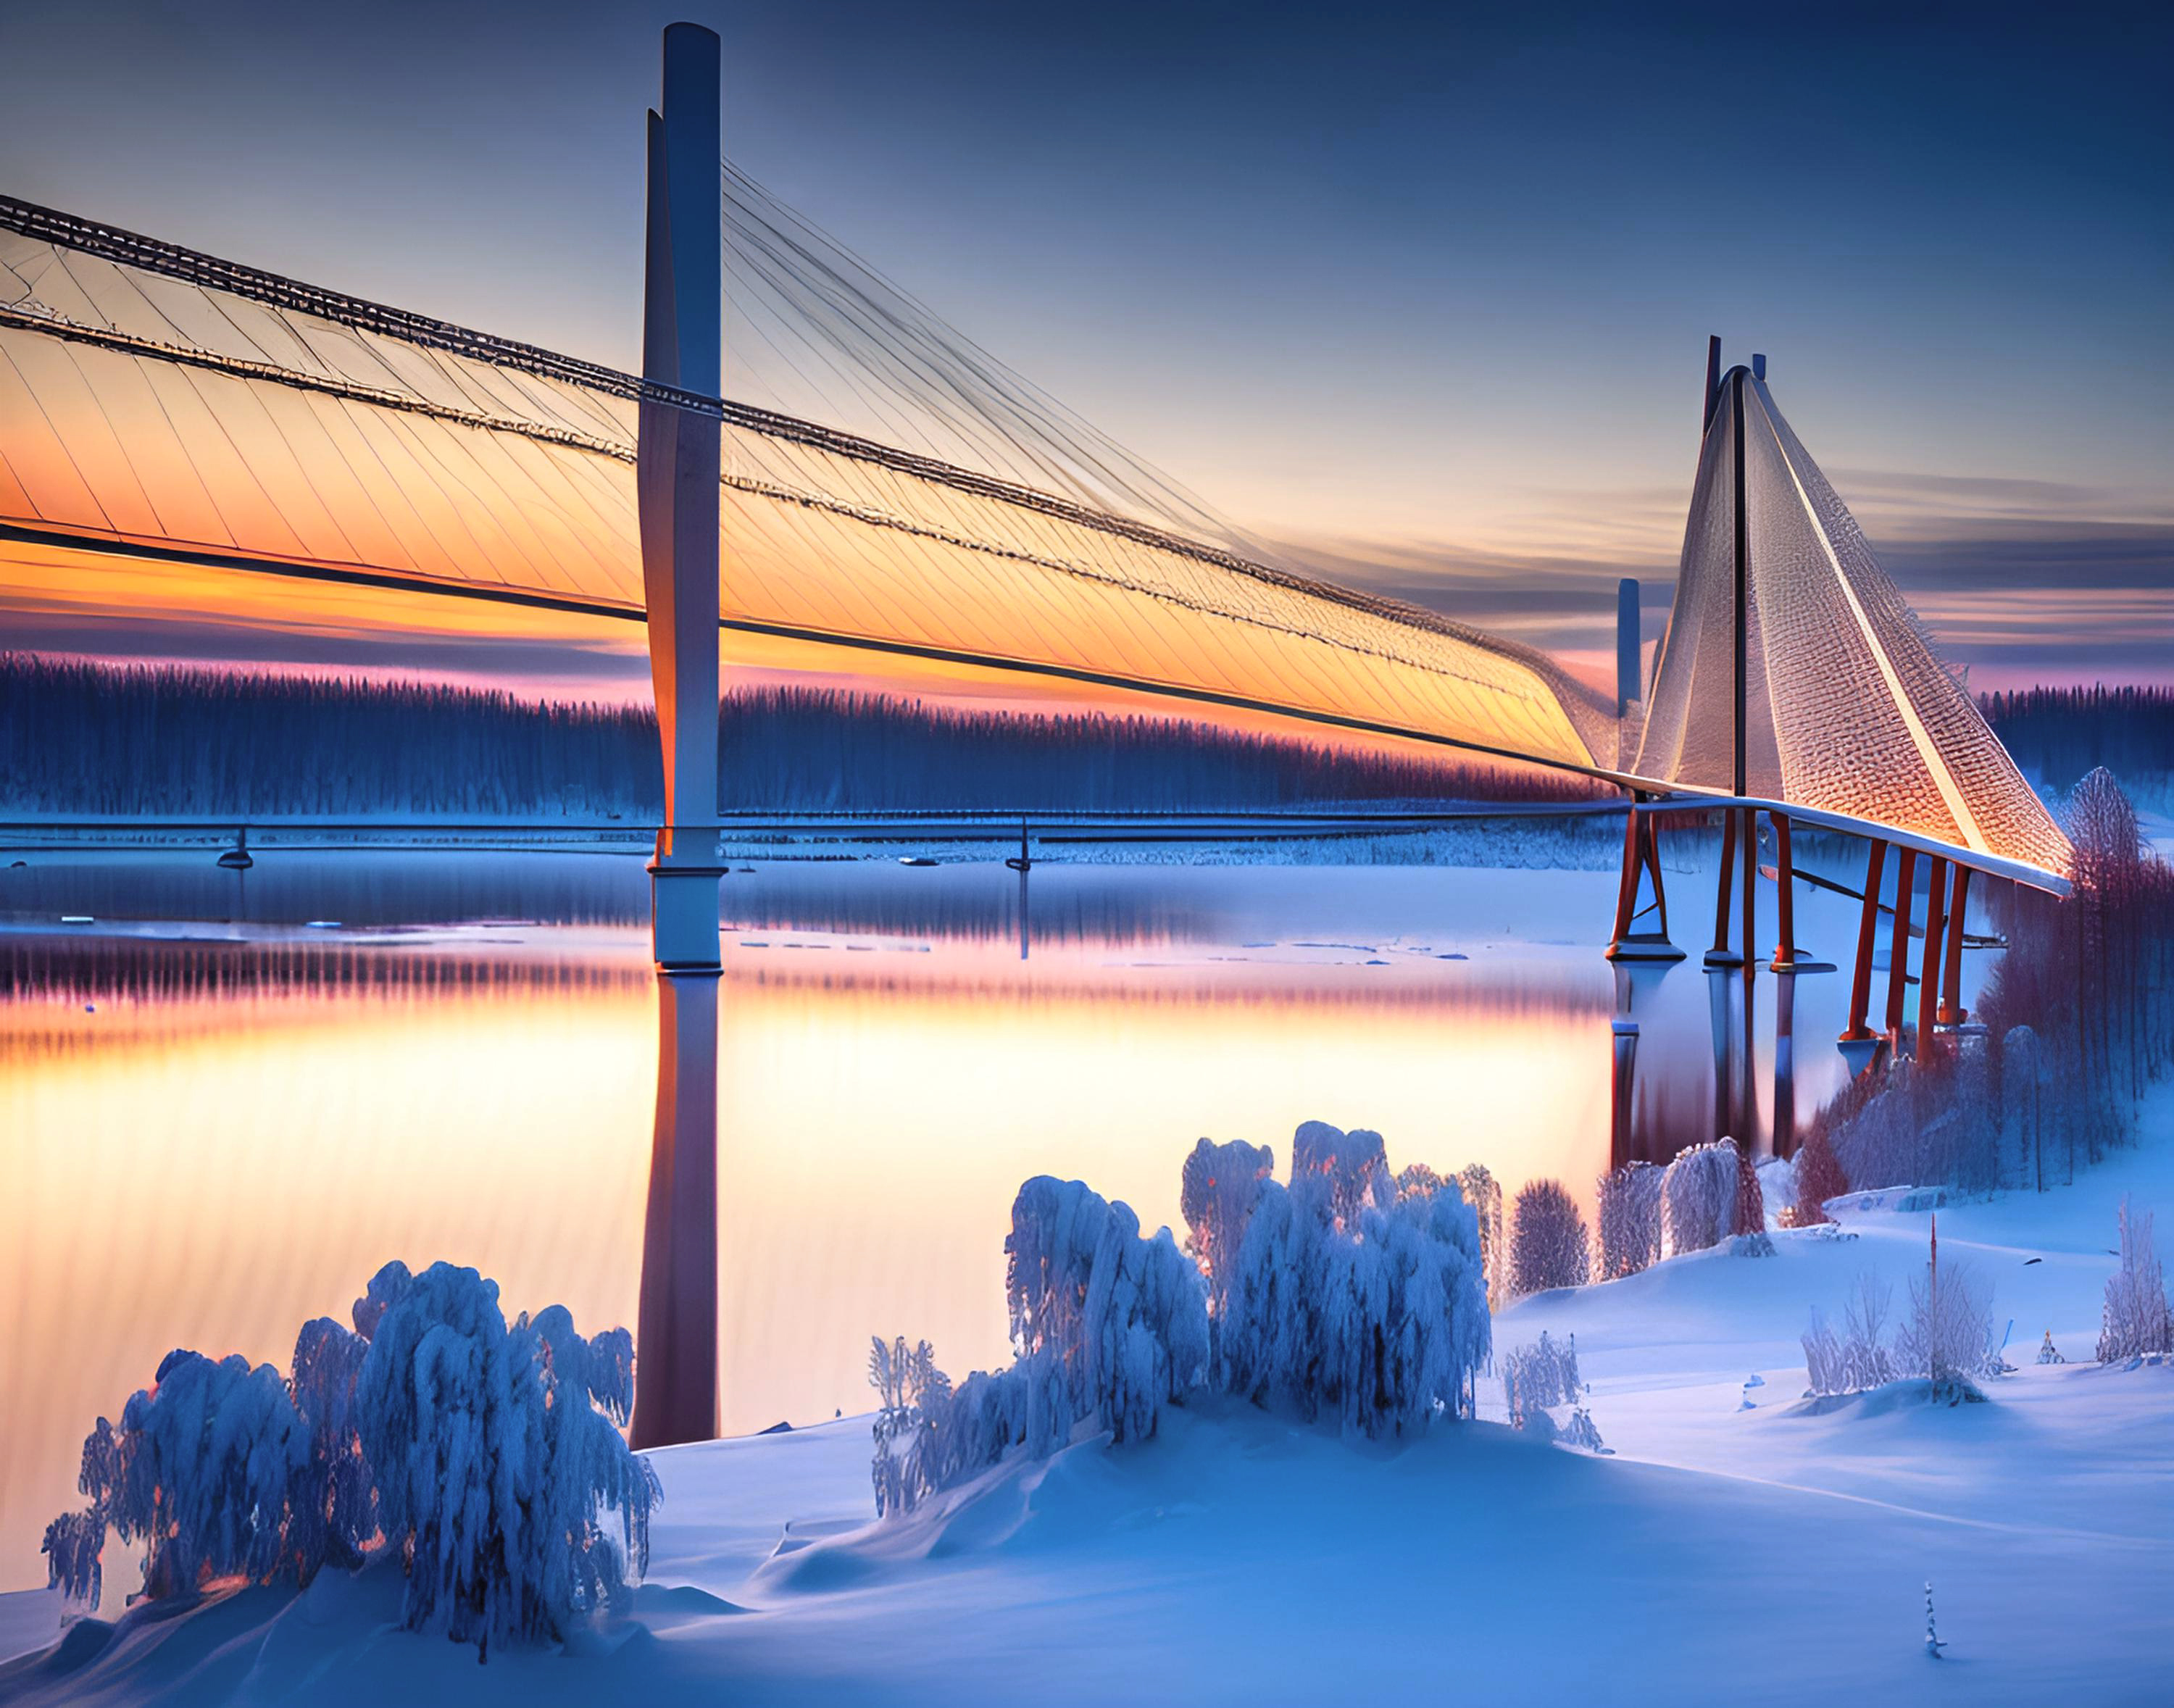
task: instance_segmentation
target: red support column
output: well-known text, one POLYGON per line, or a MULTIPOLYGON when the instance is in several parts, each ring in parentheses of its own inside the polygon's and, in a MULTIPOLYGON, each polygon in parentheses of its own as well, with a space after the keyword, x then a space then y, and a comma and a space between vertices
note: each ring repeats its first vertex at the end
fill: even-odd
POLYGON ((1840 1035, 1840 1042, 1868 1041, 1875 1035, 1866 1024, 1870 990, 1871 966, 1879 905, 1879 890, 1887 845, 1880 839, 1872 839, 1869 843, 1856 959, 1852 975, 1852 994, 1847 1029, 1840 1035))
POLYGON ((1914 902, 1915 851, 1906 847, 1901 850, 1895 894, 1893 930, 1890 943, 1890 963, 1885 1013, 1885 1030, 1890 1038, 1899 1039, 1904 1013, 1912 922, 1914 902))
POLYGON ((1729 949, 1729 911, 1732 895, 1737 824, 1737 813, 1733 808, 1723 809, 1722 835, 1717 882, 1716 921, 1713 945, 1706 959, 1712 964, 1726 964, 1733 959, 1729 949))
POLYGON ((1626 835, 1619 886, 1619 895, 1610 943, 1611 949, 1620 945, 1630 933, 1640 871, 1639 815, 1635 801, 1626 814, 1626 835))
POLYGON ((1743 808, 1742 955, 1748 979, 1753 974, 1755 955, 1755 903, 1758 873, 1756 826, 1757 808, 1743 808))
POLYGON ((1940 1024, 1951 1027, 1961 1024, 1967 1017, 1967 1010, 1959 1003, 1960 960, 1970 868, 1960 862, 1954 864, 1952 898, 1948 909, 1944 965, 1937 1017, 1940 1024))
POLYGON ((1649 813, 1643 818, 1641 827, 1645 865, 1652 879, 1661 935, 1664 938, 1669 937, 1665 889, 1658 848, 1658 822, 1649 813))
POLYGON ((1917 1016, 1917 1058, 1920 1063, 1929 1062, 1937 1022, 1938 997, 1944 941, 1948 862, 1937 855, 1930 859, 1927 914, 1920 968, 1917 1016))
POLYGON ((1798 966, 1798 954, 1793 932, 1793 870, 1789 819, 1785 813, 1768 814, 1775 832, 1777 846, 1777 947, 1771 966, 1776 972, 1792 971, 1798 966))

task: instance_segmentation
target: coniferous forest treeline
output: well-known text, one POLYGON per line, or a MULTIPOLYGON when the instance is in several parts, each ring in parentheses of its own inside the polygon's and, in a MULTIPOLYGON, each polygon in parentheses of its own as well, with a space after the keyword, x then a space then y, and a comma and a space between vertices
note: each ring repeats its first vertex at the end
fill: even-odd
MULTIPOLYGON (((505 692, 416 683, 120 664, 0 654, 0 811, 206 817, 393 813, 654 822, 662 809, 661 766, 653 714, 647 708, 527 700, 505 692)), ((1009 716, 817 688, 770 687, 729 695, 721 716, 727 798, 740 811, 1227 811, 1348 803, 1584 799, 1604 792, 1578 779, 1474 764, 1351 751, 1179 721, 1096 713, 1009 716)))
POLYGON ((2132 796, 2145 803, 2166 793, 2164 781, 2174 769, 2174 688, 2099 685, 2090 688, 2040 688, 1985 695, 1979 702, 1991 726, 2025 772, 2053 788, 2067 789, 2101 765, 2120 778, 2132 796))

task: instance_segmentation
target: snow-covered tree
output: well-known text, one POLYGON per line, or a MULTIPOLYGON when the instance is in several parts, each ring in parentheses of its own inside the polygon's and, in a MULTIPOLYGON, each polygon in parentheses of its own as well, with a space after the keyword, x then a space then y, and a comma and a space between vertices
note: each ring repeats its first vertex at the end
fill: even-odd
POLYGON ((1529 1182, 1517 1195, 1514 1211, 1510 1262, 1512 1292, 1520 1296, 1555 1288, 1585 1285, 1589 1275, 1587 1231, 1582 1214, 1566 1188, 1558 1181, 1540 1180, 1529 1182))
POLYGON ((1377 1136, 1301 1132, 1301 1144, 1311 1156, 1355 1158, 1356 1166, 1295 1169, 1290 1186, 1264 1182, 1245 1232, 1219 1335, 1219 1380, 1233 1395, 1311 1419, 1334 1419, 1345 1431, 1376 1438, 1420 1427, 1438 1412, 1469 1416, 1474 1379, 1490 1351, 1486 1293, 1478 1219, 1455 1183, 1408 1176, 1401 1196, 1389 1194, 1377 1136))
POLYGON ((878 1516, 907 1511, 943 1484, 944 1467, 938 1448, 938 1434, 949 1418, 954 1392, 947 1376, 935 1365, 930 1343, 923 1339, 910 1350, 902 1337, 887 1345, 880 1338, 873 1339, 869 1364, 870 1381, 880 1397, 873 1426, 874 1453, 871 1469, 878 1516))
POLYGON ((1345 1132, 1325 1122, 1310 1120, 1298 1127, 1294 1139, 1292 1181, 1319 1177, 1329 1186, 1331 1214, 1339 1226, 1353 1226, 1362 1208, 1380 1208, 1394 1199, 1395 1187, 1387 1165, 1384 1141, 1379 1133, 1360 1128, 1345 1132))
POLYGON ((2174 1352, 2174 1316, 2171 1316, 2162 1263, 2155 1253, 2151 1213, 2134 1217, 2125 1196, 2118 1210, 2119 1259, 2116 1272, 2106 1283, 2096 1357, 2101 1364, 2174 1352))
POLYGON ((81 1484, 91 1505, 48 1528, 49 1574, 63 1592, 96 1604, 99 1552, 108 1530, 145 1543, 144 1592, 154 1598, 188 1592, 212 1576, 306 1582, 325 1565, 354 1568, 381 1534, 408 1566, 407 1623, 474 1641, 565 1635, 576 1619, 614 1598, 646 1565, 648 1514, 659 1493, 654 1475, 618 1433, 631 1404, 633 1343, 623 1328, 585 1340, 560 1306, 505 1324, 493 1282, 441 1263, 417 1278, 397 1262, 383 1268, 354 1308, 356 1333, 322 1318, 301 1329, 289 1379, 271 1368, 178 1349, 160 1364, 154 1386, 130 1398, 117 1430, 103 1417, 85 1443, 81 1484), (615 1535, 600 1519, 616 1512, 615 1535))
POLYGON ((1939 1260, 1936 1227, 1933 1233, 1930 1260, 1924 1274, 1912 1280, 1909 1288, 1909 1308, 1897 1328, 1892 1356, 1899 1376, 1928 1379, 1939 1396, 1991 1371, 1999 1362, 1993 1336, 1991 1290, 1966 1263, 1939 1260))
POLYGON ((1181 1397, 1204 1377, 1209 1357, 1206 1293, 1199 1269, 1180 1251, 1166 1228, 1145 1239, 1129 1206, 1105 1200, 1082 1183, 1040 1176, 1024 1183, 1014 1203, 1006 1284, 1013 1341, 1020 1359, 1036 1372, 1030 1391, 1029 1446, 1038 1455, 1065 1444, 1083 1424, 1120 1442, 1151 1436, 1162 1407, 1181 1397))
POLYGON ((1791 1226, 1807 1227, 1832 1221, 1825 1207, 1828 1201, 1843 1196, 1850 1190, 1849 1183, 1824 1128, 1814 1127, 1794 1158, 1794 1201, 1787 1211, 1791 1226))
POLYGON ((144 1543, 144 1592, 154 1598, 188 1592, 209 1578, 231 1576, 268 1581, 280 1563, 289 1489, 307 1462, 308 1433, 276 1370, 234 1355, 218 1360, 179 1349, 161 1361, 152 1388, 137 1392, 127 1403, 110 1456, 87 1442, 84 1466, 92 1510, 124 1540, 144 1543))
POLYGON ((1662 1242, 1662 1191, 1665 1170, 1652 1162, 1633 1161, 1599 1178, 1597 1186, 1598 1272, 1601 1280, 1616 1279, 1641 1271, 1659 1259, 1662 1242))
MULTIPOLYGON (((1151 1437, 1164 1409, 1198 1387, 1209 1375, 1209 1338, 1206 1282, 1164 1229, 1145 1239, 1129 1206, 1105 1200, 1081 1183, 1041 1176, 1024 1183, 1014 1203, 1006 1285, 1016 1360, 1002 1371, 974 1373, 955 1386, 935 1365, 927 1343, 873 1342, 869 1376, 879 1396, 872 1470, 879 1514, 908 1511, 932 1493, 969 1479, 1017 1447, 1043 1457, 1086 1433, 1106 1433, 1115 1444, 1151 1437)), ((1231 1204, 1187 1163, 1194 1206, 1218 1236, 1242 1237, 1243 1227, 1215 1221, 1215 1203, 1231 1204)))
POLYGON ((107 1538, 108 1524, 100 1514, 89 1510, 61 1515, 47 1525, 40 1549, 47 1557, 49 1585, 68 1601, 92 1609, 97 1608, 102 1590, 102 1551, 107 1538))
POLYGON ((1737 1219, 1741 1200, 1741 1163, 1734 1140, 1726 1138, 1685 1149, 1668 1167, 1663 1184, 1663 1250, 1671 1256, 1716 1246, 1740 1230, 1737 1219))
POLYGON ((1538 1343, 1513 1349, 1500 1360, 1506 1411, 1512 1426, 1522 1428, 1535 1412, 1575 1401, 1584 1390, 1577 1364, 1574 1335, 1557 1343, 1544 1330, 1538 1343))
POLYGON ((309 1429, 308 1457, 315 1474, 306 1498, 297 1498, 291 1505, 286 1547, 300 1581, 306 1584, 326 1565, 350 1570, 362 1564, 364 1545, 378 1532, 377 1499, 371 1467, 362 1449, 354 1404, 355 1387, 370 1341, 327 1317, 306 1323, 296 1341, 289 1386, 295 1408, 309 1429))
POLYGON ((1894 1380, 1900 1374, 1884 1335, 1893 1289, 1868 1271, 1859 1274, 1845 1306, 1843 1334, 1838 1338, 1817 1307, 1812 1311, 1810 1326, 1803 1338, 1810 1393, 1825 1396, 1864 1392, 1894 1380))
POLYGON ((2045 1332, 2035 1361, 2040 1365, 2055 1365, 2065 1364, 2067 1360, 2052 1341, 2049 1327, 2045 1332))
POLYGON ((1478 1221, 1489 1299, 1497 1304, 1506 1303, 1506 1243, 1504 1227, 1504 1196, 1500 1184, 1483 1164, 1473 1163, 1459 1171, 1455 1180, 1466 1202, 1474 1210, 1478 1221))
POLYGON ((403 1621, 411 1630, 440 1631, 486 1652, 493 1640, 561 1638, 581 1619, 616 1599, 646 1565, 648 1516, 661 1492, 654 1473, 591 1401, 619 1399, 622 1349, 617 1334, 583 1341, 562 1309, 506 1324, 494 1281, 442 1262, 422 1273, 376 1322, 354 1392, 360 1438, 376 1475, 381 1526, 408 1560, 403 1621))
POLYGON ((1238 1141, 1219 1144, 1203 1138, 1185 1161, 1181 1181, 1181 1212, 1189 1229, 1184 1248, 1197 1263, 1206 1282, 1212 1357, 1216 1360, 1218 1386, 1226 1382, 1220 1340, 1243 1235, 1274 1166, 1273 1149, 1238 1141))

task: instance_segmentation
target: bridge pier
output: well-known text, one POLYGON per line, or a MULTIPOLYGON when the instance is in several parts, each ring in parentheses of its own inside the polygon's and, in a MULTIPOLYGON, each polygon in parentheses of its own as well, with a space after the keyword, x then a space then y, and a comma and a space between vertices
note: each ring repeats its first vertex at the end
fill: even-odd
POLYGON ((1614 926, 1606 957, 1612 961, 1678 961, 1685 956, 1670 940, 1663 876, 1658 857, 1657 832, 1650 812, 1635 797, 1626 813, 1625 840, 1614 926), (1658 932, 1636 932, 1636 922, 1649 911, 1658 915, 1658 932), (1643 878, 1650 878, 1653 899, 1644 909, 1637 906, 1643 878))
POLYGON ((1952 893, 1947 912, 1947 932, 1941 991, 1936 1016, 1939 1024, 1945 1028, 1962 1025, 1969 1012, 1960 1003, 1960 959, 1970 873, 1969 868, 1957 862, 1953 867, 1952 893))
POLYGON ((1889 979, 1885 1017, 1885 1029, 1891 1043, 1898 1045, 1904 1016, 1914 899, 1915 850, 1904 846, 1900 851, 1895 895, 1893 925, 1890 938, 1889 979))
POLYGON ((1921 1064, 1930 1060, 1938 1021, 1938 1011, 1946 925, 1945 911, 1949 862, 1940 856, 1930 857, 1927 907, 1920 970, 1917 1024, 1916 1058, 1921 1064))
POLYGON ((711 30, 678 23, 664 31, 662 111, 648 115, 643 377, 652 386, 688 396, 686 402, 646 392, 638 406, 637 503, 650 653, 664 769, 665 817, 651 865, 654 958, 661 971, 715 972, 720 966, 718 809, 720 417, 690 404, 718 398, 722 391, 722 254, 720 40, 711 30))
POLYGON ((657 1100, 642 1265, 632 1444, 639 1449, 715 1438, 719 1424, 717 1120, 717 982, 721 972, 719 776, 720 644, 719 513, 722 419, 713 410, 722 391, 722 249, 720 37, 697 24, 673 24, 663 32, 662 111, 649 112, 642 393, 638 405, 636 495, 649 646, 663 765, 665 809, 652 862, 652 943, 658 981, 659 1039, 657 1100))
POLYGON ((1738 819, 1736 808, 1723 808, 1722 830, 1722 836, 1717 887, 1716 923, 1712 945, 1703 959, 1707 967, 1725 967, 1740 965, 1743 958, 1730 951, 1729 910, 1732 898, 1738 819))

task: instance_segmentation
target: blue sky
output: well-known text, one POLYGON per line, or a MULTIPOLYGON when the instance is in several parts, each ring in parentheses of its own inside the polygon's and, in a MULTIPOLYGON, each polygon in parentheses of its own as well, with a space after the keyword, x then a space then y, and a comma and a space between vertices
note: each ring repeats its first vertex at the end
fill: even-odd
POLYGON ((1299 542, 1344 573, 1571 650, 1602 646, 1615 574, 1647 576, 1658 625, 1687 496, 1705 334, 1770 355, 1777 397, 1940 636, 1982 680, 2174 674, 2174 415, 2166 398, 2174 253, 2164 14, 2123 9, 1366 8, 788 5, 299 8, 85 3, 0 20, 0 148, 8 191, 326 284, 626 365, 637 334, 641 109, 654 95, 659 26, 686 14, 726 37, 727 149, 744 169, 878 264, 973 338, 1255 530, 1299 542))

